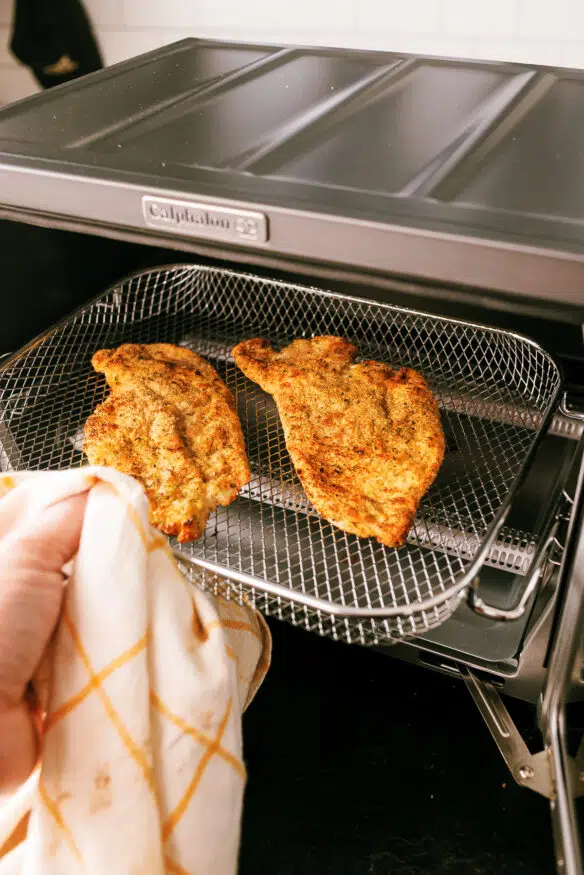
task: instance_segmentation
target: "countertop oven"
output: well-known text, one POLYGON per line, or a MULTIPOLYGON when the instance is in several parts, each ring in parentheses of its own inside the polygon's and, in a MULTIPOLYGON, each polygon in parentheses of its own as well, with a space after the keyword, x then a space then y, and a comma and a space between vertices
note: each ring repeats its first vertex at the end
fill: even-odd
MULTIPOLYGON (((48 258, 39 305, 31 318, 26 299, 7 293, 0 339, 6 354, 0 367, 0 470, 82 464, 79 429, 103 386, 89 376, 90 352, 109 341, 171 339, 207 354, 235 390, 246 430, 254 478, 233 509, 213 516, 204 539, 181 554, 185 568, 205 568, 209 586, 217 571, 230 578, 233 596, 253 598, 260 609, 305 629, 451 675, 467 685, 516 782, 550 799, 558 870, 574 875, 583 871, 574 800, 584 792, 584 748, 567 742, 566 709, 583 698, 581 645, 584 610, 584 346, 584 190, 582 176, 584 74, 576 71, 324 49, 301 49, 186 40, 0 110, 0 215, 11 229, 29 225, 31 263, 42 254, 45 239, 58 237, 70 271, 66 284, 48 258), (361 353, 422 369, 439 397, 447 439, 446 466, 423 504, 405 549, 395 552, 331 530, 311 509, 289 463, 273 407, 238 378, 229 353, 233 341, 252 330, 282 342, 294 336, 336 332, 356 340, 361 353), (536 705, 542 749, 530 751, 510 716, 501 693, 536 705), (16 353, 19 323, 41 335, 16 353)), ((9 283, 19 285, 29 270, 20 253, 3 248, 9 283)))

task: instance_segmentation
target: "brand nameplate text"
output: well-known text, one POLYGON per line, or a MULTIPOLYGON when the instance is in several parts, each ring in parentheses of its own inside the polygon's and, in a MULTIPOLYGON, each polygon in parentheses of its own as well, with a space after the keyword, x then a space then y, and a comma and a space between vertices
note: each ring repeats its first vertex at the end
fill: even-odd
POLYGON ((225 241, 232 241, 254 243, 265 243, 268 238, 268 227, 266 215, 258 212, 228 208, 194 202, 148 196, 143 196, 142 201, 143 216, 147 226, 158 229, 200 238, 210 238, 225 241))

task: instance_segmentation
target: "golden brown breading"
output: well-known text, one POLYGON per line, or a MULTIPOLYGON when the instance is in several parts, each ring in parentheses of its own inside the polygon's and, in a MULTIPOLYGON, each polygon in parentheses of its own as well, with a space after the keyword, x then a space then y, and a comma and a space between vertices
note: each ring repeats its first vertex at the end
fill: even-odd
POLYGON ((192 351, 169 344, 124 344, 116 349, 97 351, 92 359, 94 370, 105 374, 111 393, 88 419, 85 428, 84 452, 92 464, 110 466, 141 481, 149 498, 152 524, 182 542, 198 539, 203 533, 209 514, 219 505, 225 506, 234 500, 240 488, 250 480, 250 474, 241 427, 236 411, 233 396, 211 365, 192 351))
POLYGON ((445 442, 437 402, 423 377, 412 369, 394 370, 388 365, 373 360, 352 365, 358 350, 340 337, 316 337, 310 340, 298 339, 278 353, 265 340, 255 339, 238 344, 233 351, 235 361, 245 375, 274 396, 283 425, 287 448, 307 495, 319 513, 337 527, 362 537, 373 537, 389 547, 401 547, 412 524, 418 504, 436 477, 444 456, 445 442))

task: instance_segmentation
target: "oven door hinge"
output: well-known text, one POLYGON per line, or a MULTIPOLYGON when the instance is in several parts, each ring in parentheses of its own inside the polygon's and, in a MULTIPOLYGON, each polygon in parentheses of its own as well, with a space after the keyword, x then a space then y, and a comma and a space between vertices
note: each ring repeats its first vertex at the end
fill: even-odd
MULTIPOLYGON (((547 748, 534 754, 530 752, 501 697, 494 685, 481 679, 465 666, 460 666, 460 671, 465 683, 497 745, 502 756, 514 779, 518 784, 542 795, 550 800, 555 800, 555 785, 551 755, 547 748)), ((570 763, 571 789, 574 797, 584 795, 584 739, 577 753, 570 763)))

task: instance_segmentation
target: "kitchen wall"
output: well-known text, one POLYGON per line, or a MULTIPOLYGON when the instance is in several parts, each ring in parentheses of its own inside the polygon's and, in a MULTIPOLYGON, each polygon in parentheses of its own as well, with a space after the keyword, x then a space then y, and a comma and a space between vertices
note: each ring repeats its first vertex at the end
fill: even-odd
POLYGON ((10 36, 10 28, 13 0, 0 0, 0 104, 16 100, 36 90, 36 86, 34 80, 27 70, 16 63, 9 52, 8 44, 10 36))
MULTIPOLYGON (((227 0, 85 0, 99 36, 107 62, 113 63, 189 35, 242 40, 378 48, 448 56, 497 59, 566 66, 584 67, 584 0, 409 0, 227 0)), ((29 74, 12 60, 8 51, 9 27, 13 0, 0 0, 0 103, 20 98, 34 90, 34 83, 29 74)))

